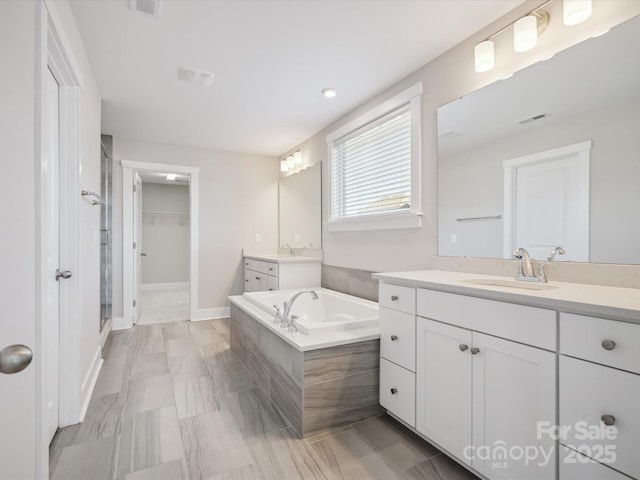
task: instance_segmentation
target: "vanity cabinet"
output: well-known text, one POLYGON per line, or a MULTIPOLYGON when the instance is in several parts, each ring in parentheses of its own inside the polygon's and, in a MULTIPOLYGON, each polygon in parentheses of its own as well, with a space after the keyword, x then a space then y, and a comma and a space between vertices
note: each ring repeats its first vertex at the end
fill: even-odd
MULTIPOLYGON (((560 377, 559 408, 559 424, 573 427, 568 435, 560 441, 570 449, 565 457, 580 462, 582 456, 571 452, 576 450, 584 452, 592 459, 610 466, 634 478, 640 478, 640 458, 637 453, 640 442, 640 415, 637 410, 640 396, 640 325, 587 316, 560 313, 560 352, 559 373, 560 377), (587 428, 600 429, 593 437, 586 438, 575 428, 580 422, 587 428), (610 437, 604 436, 608 428, 611 433, 610 437)), ((604 472, 600 478, 616 478, 617 473, 608 471, 609 466, 587 463, 588 467, 564 467, 569 473, 562 480, 587 477, 576 477, 573 472, 584 470, 604 472)))
POLYGON ((321 263, 319 259, 288 259, 289 261, 283 263, 256 258, 244 257, 243 261, 244 265, 245 292, 249 292, 268 291, 320 287, 321 281, 321 263))

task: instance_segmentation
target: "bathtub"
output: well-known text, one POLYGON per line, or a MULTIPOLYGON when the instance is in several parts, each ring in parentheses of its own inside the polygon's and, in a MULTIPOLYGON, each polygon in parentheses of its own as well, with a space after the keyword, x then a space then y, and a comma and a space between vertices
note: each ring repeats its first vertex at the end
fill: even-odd
MULTIPOLYGON (((316 333, 345 330, 376 326, 378 325, 378 307, 377 303, 322 288, 314 288, 319 298, 315 301, 310 294, 301 295, 295 301, 289 315, 297 315, 296 325, 299 332, 309 335, 316 333)), ((301 289, 278 291, 244 293, 243 297, 256 306, 273 316, 276 310, 274 306, 278 306, 283 311, 283 304, 301 289)))

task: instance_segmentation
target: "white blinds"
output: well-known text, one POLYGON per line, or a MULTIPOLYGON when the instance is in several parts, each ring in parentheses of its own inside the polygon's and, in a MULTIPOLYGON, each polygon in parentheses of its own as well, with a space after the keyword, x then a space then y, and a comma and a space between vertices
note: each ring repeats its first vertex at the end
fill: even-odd
POLYGON ((385 213, 409 211, 411 204, 411 112, 408 104, 387 114, 373 122, 332 143, 331 160, 332 186, 332 220, 346 219, 385 213))

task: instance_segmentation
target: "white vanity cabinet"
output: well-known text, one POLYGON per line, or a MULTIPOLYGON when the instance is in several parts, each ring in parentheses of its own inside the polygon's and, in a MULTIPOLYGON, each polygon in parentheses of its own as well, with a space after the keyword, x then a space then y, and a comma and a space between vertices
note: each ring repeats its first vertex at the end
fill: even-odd
POLYGON ((572 449, 560 459, 567 474, 562 474, 561 479, 588 478, 575 476, 574 472, 601 472, 599 478, 616 478, 617 472, 610 471, 609 466, 633 478, 640 478, 640 414, 638 410, 640 397, 640 325, 580 315, 560 313, 560 378, 559 423, 573 428, 561 442, 572 449), (582 451, 602 465, 593 462, 578 466, 572 463, 582 463, 581 455, 573 454, 572 450, 582 451), (587 438, 575 427, 581 423, 586 428, 594 429, 597 433, 587 438), (610 436, 604 434, 609 427, 610 436))
POLYGON ((245 292, 267 291, 319 287, 321 283, 321 259, 297 258, 275 259, 252 257, 245 256, 243 260, 244 266, 245 292))

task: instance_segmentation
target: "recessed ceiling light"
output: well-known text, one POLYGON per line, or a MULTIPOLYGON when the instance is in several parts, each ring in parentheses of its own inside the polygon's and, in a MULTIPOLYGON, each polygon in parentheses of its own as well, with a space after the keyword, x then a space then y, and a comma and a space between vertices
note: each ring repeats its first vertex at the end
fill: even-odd
POLYGON ((172 173, 170 173, 166 175, 166 179, 171 181, 175 181, 176 179, 176 174, 172 173))
POLYGON ((328 98, 332 98, 336 96, 337 95, 337 91, 333 88, 326 88, 322 90, 322 94, 326 97, 328 98))

